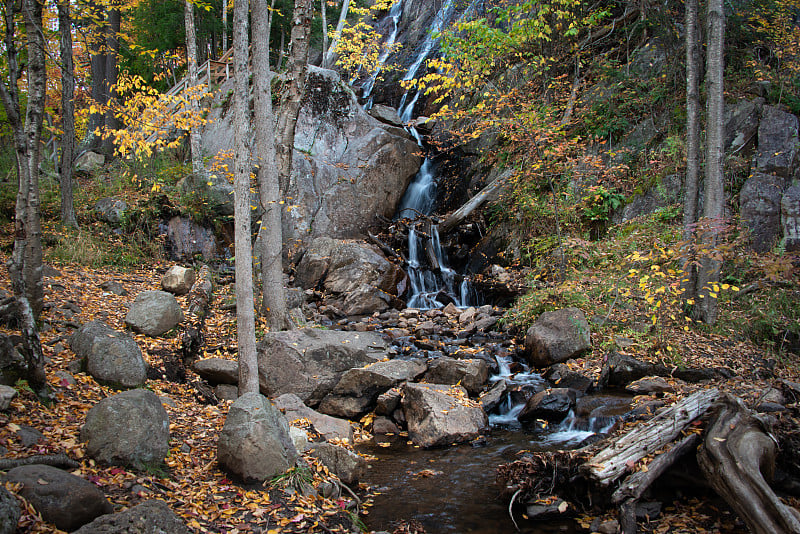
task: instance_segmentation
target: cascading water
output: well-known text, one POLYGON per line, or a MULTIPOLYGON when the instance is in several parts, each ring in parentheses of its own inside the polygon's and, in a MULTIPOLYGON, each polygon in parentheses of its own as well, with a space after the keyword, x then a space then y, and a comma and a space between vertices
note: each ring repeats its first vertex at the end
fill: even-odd
POLYGON ((402 14, 403 0, 397 0, 390 10, 388 15, 393 25, 392 31, 384 44, 384 48, 378 58, 375 71, 365 83, 362 88, 362 98, 366 100, 365 109, 370 109, 373 103, 371 94, 379 74, 388 57, 394 49, 399 29, 399 21, 402 14))

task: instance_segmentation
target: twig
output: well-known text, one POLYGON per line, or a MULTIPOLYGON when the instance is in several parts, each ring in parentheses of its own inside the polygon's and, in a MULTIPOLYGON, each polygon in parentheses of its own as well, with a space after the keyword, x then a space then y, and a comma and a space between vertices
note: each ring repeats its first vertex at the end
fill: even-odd
POLYGON ((509 504, 508 508, 508 512, 511 519, 517 531, 521 531, 520 530, 517 523, 514 517, 512 508, 515 501, 517 497, 522 491, 520 487, 513 495, 509 504))

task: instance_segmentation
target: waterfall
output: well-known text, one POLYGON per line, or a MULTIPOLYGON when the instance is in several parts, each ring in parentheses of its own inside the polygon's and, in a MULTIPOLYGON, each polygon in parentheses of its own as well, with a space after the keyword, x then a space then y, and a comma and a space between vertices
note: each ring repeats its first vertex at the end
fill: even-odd
POLYGON ((371 94, 379 74, 381 70, 392 50, 397 38, 399 26, 399 21, 402 14, 403 0, 397 0, 391 8, 388 15, 392 21, 393 29, 385 43, 384 48, 377 60, 377 65, 375 71, 365 83, 362 89, 362 98, 368 100, 364 108, 369 110, 372 106, 372 99, 371 94))

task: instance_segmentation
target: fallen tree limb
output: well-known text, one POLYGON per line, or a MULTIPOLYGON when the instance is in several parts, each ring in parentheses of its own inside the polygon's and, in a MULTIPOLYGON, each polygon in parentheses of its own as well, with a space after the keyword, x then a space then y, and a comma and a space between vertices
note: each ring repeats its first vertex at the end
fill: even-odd
POLYGON ((455 211, 447 216, 439 226, 439 232, 443 234, 452 230, 485 202, 495 193, 508 183, 511 172, 497 178, 455 211))
POLYGON ((625 434, 590 458, 583 466, 589 476, 602 486, 607 487, 623 475, 633 465, 647 455, 657 451, 677 438, 681 431, 693 421, 704 414, 717 399, 721 393, 715 388, 698 391, 655 416, 649 421, 625 434))
POLYGON ((800 512, 782 503, 766 482, 765 477, 772 478, 777 451, 777 444, 774 437, 767 431, 765 423, 751 413, 738 398, 727 395, 716 404, 717 410, 709 426, 703 445, 698 453, 698 461, 701 469, 712 486, 736 512, 754 534, 791 533, 800 533, 800 512))
POLYGON ((188 307, 188 325, 181 337, 181 353, 184 365, 189 367, 193 361, 197 359, 204 343, 203 331, 206 318, 208 314, 213 293, 213 285, 211 279, 211 271, 207 265, 202 265, 197 278, 190 291, 187 299, 188 307))
POLYGON ((0 459, 0 470, 6 471, 20 466, 29 465, 46 465, 59 468, 71 469, 75 469, 81 466, 81 464, 62 453, 62 454, 39 455, 35 455, 23 458, 10 459, 6 458, 0 459))

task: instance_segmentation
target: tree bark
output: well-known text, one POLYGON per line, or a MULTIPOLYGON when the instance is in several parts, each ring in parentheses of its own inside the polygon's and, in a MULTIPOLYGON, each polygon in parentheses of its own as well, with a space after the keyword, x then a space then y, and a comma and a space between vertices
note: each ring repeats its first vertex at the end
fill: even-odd
POLYGON ((327 25, 326 0, 320 0, 321 10, 321 16, 323 37, 322 54, 322 59, 323 63, 328 51, 329 45, 329 38, 327 25))
MULTIPOLYGON (((105 61, 106 59, 105 73, 106 81, 105 85, 107 106, 105 114, 104 124, 106 131, 120 128, 119 121, 115 115, 115 104, 118 96, 116 85, 118 81, 118 69, 119 37, 121 25, 120 6, 112 4, 108 12, 108 17, 105 61)), ((114 146, 113 137, 107 136, 104 141, 103 148, 107 155, 112 156, 114 152, 114 146)))
POLYGON ((61 81, 62 91, 61 101, 62 109, 62 128, 61 151, 59 167, 61 202, 61 221, 65 226, 78 227, 74 206, 73 189, 73 169, 75 138, 74 105, 74 73, 73 46, 71 29, 72 25, 69 0, 58 0, 57 5, 60 36, 61 81))
POLYGON ((682 266, 686 274, 687 279, 684 285, 684 299, 694 298, 696 294, 697 279, 696 268, 690 260, 694 256, 693 244, 697 221, 699 170, 700 116, 698 26, 698 0, 687 0, 685 5, 686 13, 685 27, 686 65, 686 84, 687 88, 686 103, 687 116, 686 121, 686 174, 684 182, 683 238, 687 245, 693 249, 688 252, 690 257, 685 259, 682 266))
MULTIPOLYGON (((272 331, 284 330, 287 326, 286 307, 281 254, 282 248, 282 238, 279 175, 276 160, 274 112, 272 108, 271 75, 269 64, 269 48, 267 39, 258 39, 253 43, 254 97, 254 119, 256 163, 260 200, 264 211, 259 229, 260 247, 259 253, 262 283, 262 296, 261 311, 272 331)), ((253 6, 253 35, 270 35, 270 14, 265 0, 255 0, 253 6)))
POLYGON ((248 147, 250 134, 249 85, 249 65, 248 22, 249 0, 238 0, 234 6, 233 32, 235 85, 234 92, 234 185, 235 207, 234 223, 235 241, 235 268, 236 276, 235 287, 237 307, 237 328, 239 371, 239 395, 259 391, 254 317, 250 201, 250 152, 248 147))
POLYGON ((228 31, 228 23, 227 25, 228 17, 228 0, 222 0, 222 43, 223 55, 227 51, 228 47, 228 37, 227 39, 228 31))
POLYGON ((503 177, 499 177, 489 184, 458 209, 446 217, 439 227, 440 233, 445 234, 452 230, 491 197, 495 193, 508 183, 508 176, 503 177))
POLYGON ((704 251, 700 260, 697 288, 699 319, 708 324, 713 324, 717 321, 718 311, 716 292, 712 289, 719 281, 721 266, 721 260, 717 251, 723 221, 724 203, 723 149, 724 137, 724 96, 723 92, 725 19, 722 0, 708 0, 708 52, 706 70, 707 102, 705 175, 703 212, 706 228, 703 228, 701 238, 704 251))
POLYGON ((104 4, 96 0, 87 0, 87 12, 89 19, 90 34, 88 38, 89 44, 91 83, 91 98, 100 109, 90 114, 88 119, 86 137, 82 145, 83 149, 92 150, 99 149, 102 145, 102 139, 98 132, 102 131, 105 124, 105 115, 103 109, 107 103, 106 78, 106 48, 105 37, 107 32, 106 27, 106 16, 104 4))
POLYGON ((740 399, 727 395, 717 405, 718 410, 709 425, 703 446, 698 453, 699 465, 712 486, 738 514, 753 534, 800 533, 800 514, 794 509, 783 504, 768 485, 764 477, 771 478, 775 465, 777 446, 775 439, 765 428, 763 421, 753 416, 740 399))
MULTIPOLYGON (((189 75, 188 85, 192 87, 198 86, 198 59, 194 16, 193 3, 189 0, 185 0, 184 19, 185 26, 187 59, 189 75)), ((197 128, 191 128, 189 133, 191 157, 193 174, 198 177, 202 174, 203 168, 201 149, 201 135, 197 128)), ((200 115, 200 108, 199 103, 195 98, 191 103, 191 107, 195 115, 200 115)), ((211 80, 208 81, 210 86, 211 80)))

